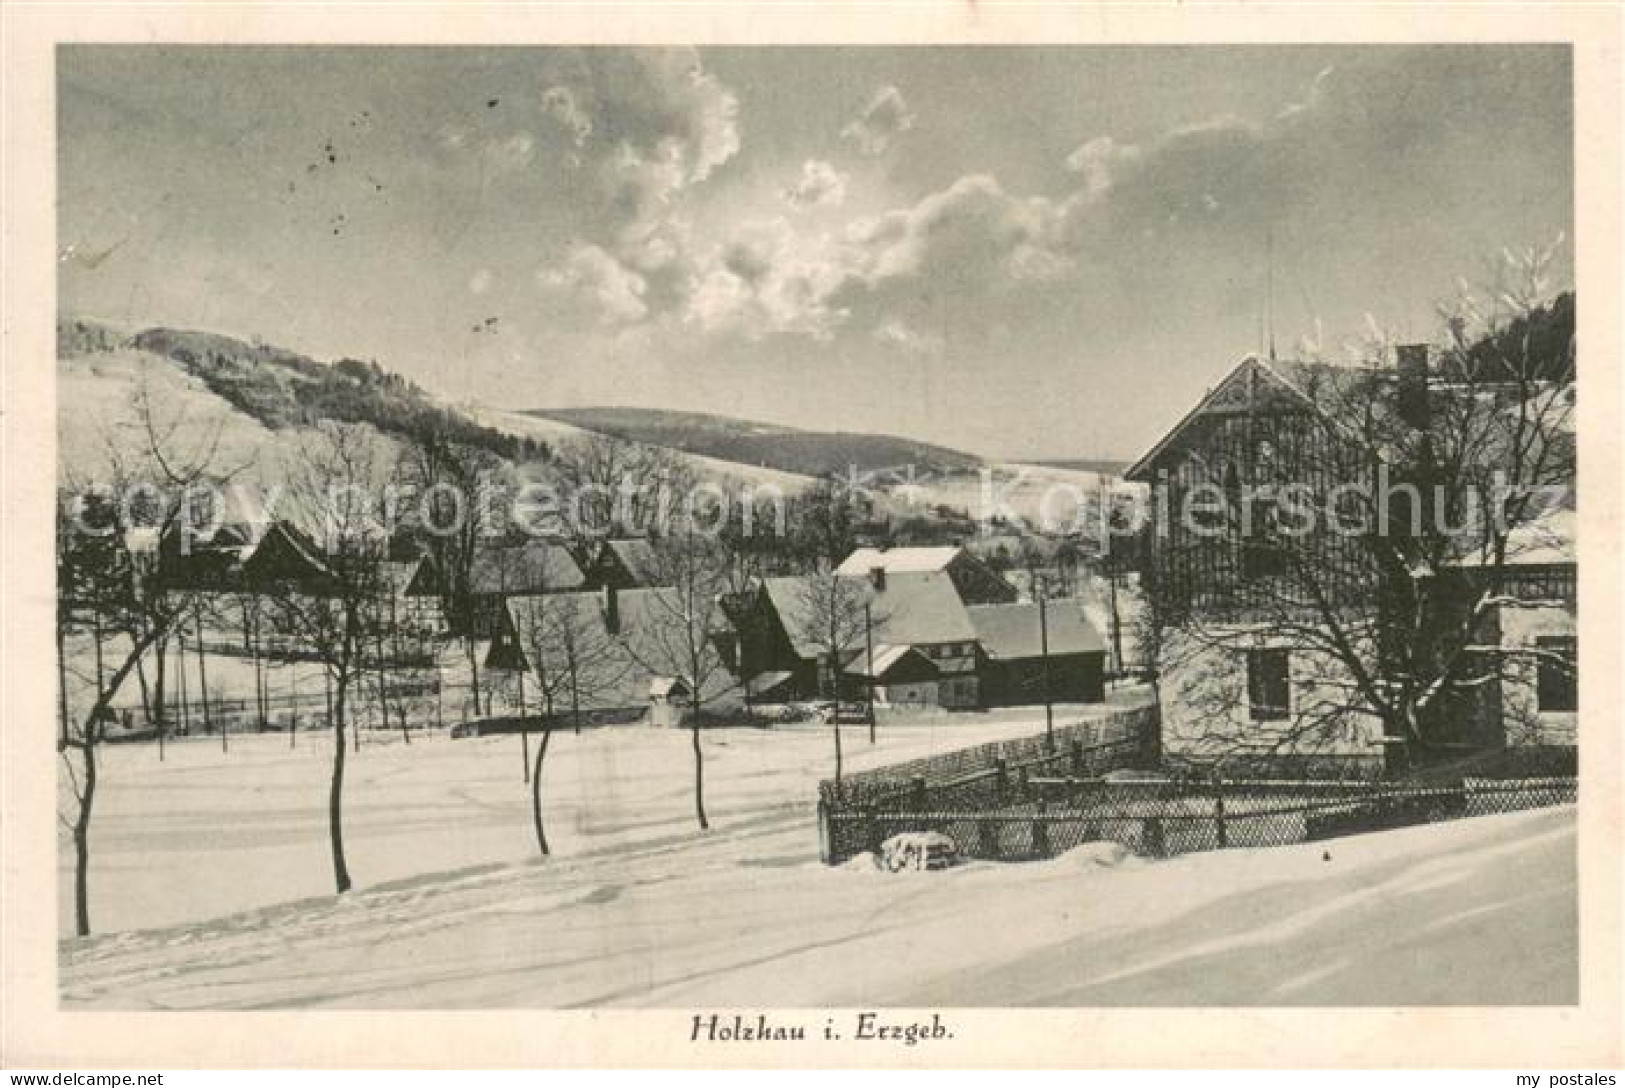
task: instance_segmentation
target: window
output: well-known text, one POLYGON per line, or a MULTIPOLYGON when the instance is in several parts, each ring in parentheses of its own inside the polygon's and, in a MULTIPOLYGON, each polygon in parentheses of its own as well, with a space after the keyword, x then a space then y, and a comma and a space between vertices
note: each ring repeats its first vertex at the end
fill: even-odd
POLYGON ((1290 710, 1289 653, 1286 649, 1265 648, 1248 651, 1247 663, 1250 716, 1253 721, 1277 721, 1287 719, 1290 710))
POLYGON ((1572 636, 1551 636, 1537 638, 1534 643, 1538 654, 1537 698, 1539 710, 1543 712, 1572 712, 1577 710, 1577 638, 1572 636))
POLYGON ((1274 493, 1261 493, 1250 496, 1243 514, 1243 541, 1241 547, 1241 564, 1242 576, 1247 579, 1270 577, 1282 574, 1286 570, 1285 556, 1275 540, 1278 516, 1274 493))
POLYGON ((1241 560, 1242 575, 1244 579, 1254 579, 1279 576, 1286 571, 1286 556, 1276 544, 1249 540, 1242 545, 1241 560))

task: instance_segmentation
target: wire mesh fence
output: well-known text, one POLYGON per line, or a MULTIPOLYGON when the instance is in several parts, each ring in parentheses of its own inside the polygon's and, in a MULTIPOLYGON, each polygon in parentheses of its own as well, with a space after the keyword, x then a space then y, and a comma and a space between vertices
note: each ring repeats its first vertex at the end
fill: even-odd
POLYGON ((1227 779, 1153 775, 1154 747, 1142 734, 1156 729, 1154 707, 1144 719, 1128 719, 1122 735, 1084 747, 1076 735, 1066 737, 1060 752, 1018 747, 1029 758, 1016 762, 1004 751, 878 769, 860 780, 821 784, 819 808, 822 856, 831 865, 880 848, 887 838, 905 832, 937 832, 951 838, 962 856, 1011 861, 1051 858, 1088 842, 1110 841, 1151 857, 1227 848, 1281 846, 1422 823, 1575 803, 1576 779, 1570 775, 1508 777, 1494 773, 1510 768, 1505 760, 1466 765, 1493 773, 1448 775, 1441 768, 1409 780, 1258 778, 1227 779), (956 771, 951 777, 929 781, 922 772, 937 767, 956 771), (991 766, 975 769, 976 759, 991 760, 991 766))

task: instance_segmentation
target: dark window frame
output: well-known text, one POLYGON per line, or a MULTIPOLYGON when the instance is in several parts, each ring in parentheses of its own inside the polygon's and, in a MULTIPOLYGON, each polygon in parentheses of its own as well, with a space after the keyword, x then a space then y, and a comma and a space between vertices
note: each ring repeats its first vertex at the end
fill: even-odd
POLYGON ((1285 721, 1291 717, 1291 693, 1290 650, 1283 647, 1260 647, 1247 650, 1246 668, 1247 690, 1250 719, 1255 722, 1285 721))
POLYGON ((1577 636, 1538 636, 1533 642, 1538 653, 1536 687, 1537 711, 1544 713, 1578 712, 1578 659, 1577 636), (1567 660, 1566 666, 1552 659, 1552 655, 1559 655, 1567 660))

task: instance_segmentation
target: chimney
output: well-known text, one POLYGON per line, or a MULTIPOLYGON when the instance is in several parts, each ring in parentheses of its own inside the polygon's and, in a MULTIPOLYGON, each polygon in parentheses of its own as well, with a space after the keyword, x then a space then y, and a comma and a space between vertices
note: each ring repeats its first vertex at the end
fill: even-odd
POLYGON ((618 595, 616 587, 611 584, 605 584, 600 591, 601 602, 605 627, 608 633, 612 635, 618 635, 620 631, 618 604, 618 595))
POLYGON ((869 575, 872 586, 877 591, 884 591, 886 587, 886 568, 882 565, 876 565, 869 568, 869 575))
POLYGON ((1427 344, 1403 344, 1396 347, 1397 389, 1397 411, 1402 421, 1416 430, 1425 431, 1431 426, 1428 388, 1429 348, 1427 344))

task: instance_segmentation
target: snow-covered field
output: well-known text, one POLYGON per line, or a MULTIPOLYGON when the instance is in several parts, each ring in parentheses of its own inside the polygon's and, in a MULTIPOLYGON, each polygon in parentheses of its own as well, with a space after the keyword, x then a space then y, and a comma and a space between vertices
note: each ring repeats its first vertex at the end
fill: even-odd
POLYGON ((924 480, 910 488, 899 488, 893 495, 895 502, 911 501, 919 511, 941 504, 962 511, 979 521, 997 515, 1024 520, 1030 528, 1055 533, 1080 533, 1091 539, 1101 534, 1098 505, 1104 486, 1119 482, 1092 471, 1010 462, 989 464, 991 476, 984 478, 983 473, 962 473, 924 480))
MULTIPOLYGON (((1483 818, 1276 850, 1236 850, 1147 863, 1095 845, 1047 863, 973 864, 944 873, 893 875, 817 862, 812 783, 830 768, 828 729, 789 731, 728 731, 707 737, 711 833, 693 827, 686 736, 679 732, 620 728, 555 738, 546 784, 555 857, 534 858, 516 737, 367 746, 353 763, 348 849, 359 890, 331 897, 321 813, 326 745, 231 755, 226 765, 212 745, 176 745, 162 768, 148 751, 111 751, 106 810, 100 815, 92 901, 98 927, 166 926, 61 943, 61 987, 68 1006, 162 1008, 327 1006, 462 1007, 934 1005, 1527 1004, 1574 1002, 1577 990, 1575 833, 1572 808, 1483 818)), ((873 750, 855 727, 846 733, 851 768, 1032 730, 1032 721, 889 729, 873 750)))
MULTIPOLYGON (((91 919, 97 932, 187 923, 328 892, 333 888, 325 824, 332 737, 326 732, 301 732, 292 750, 285 734, 235 734, 226 753, 216 737, 171 741, 161 764, 152 744, 105 746, 92 835, 91 919)), ((526 860, 536 853, 519 736, 450 740, 444 732, 418 732, 407 746, 396 732, 368 731, 347 765, 345 832, 348 863, 358 887, 452 870, 526 860)), ((638 844, 684 842, 693 837, 692 762, 687 731, 646 727, 615 727, 553 735, 543 778, 550 844, 560 858, 638 844)), ((704 735, 707 811, 718 831, 785 830, 804 856, 816 857, 815 782, 833 772, 833 743, 828 727, 712 730, 704 735)), ((1043 729, 1030 710, 944 718, 940 724, 883 725, 873 748, 862 726, 844 726, 846 766, 853 770, 1043 729)), ((65 838, 59 853, 61 932, 72 933, 71 846, 65 838)))

